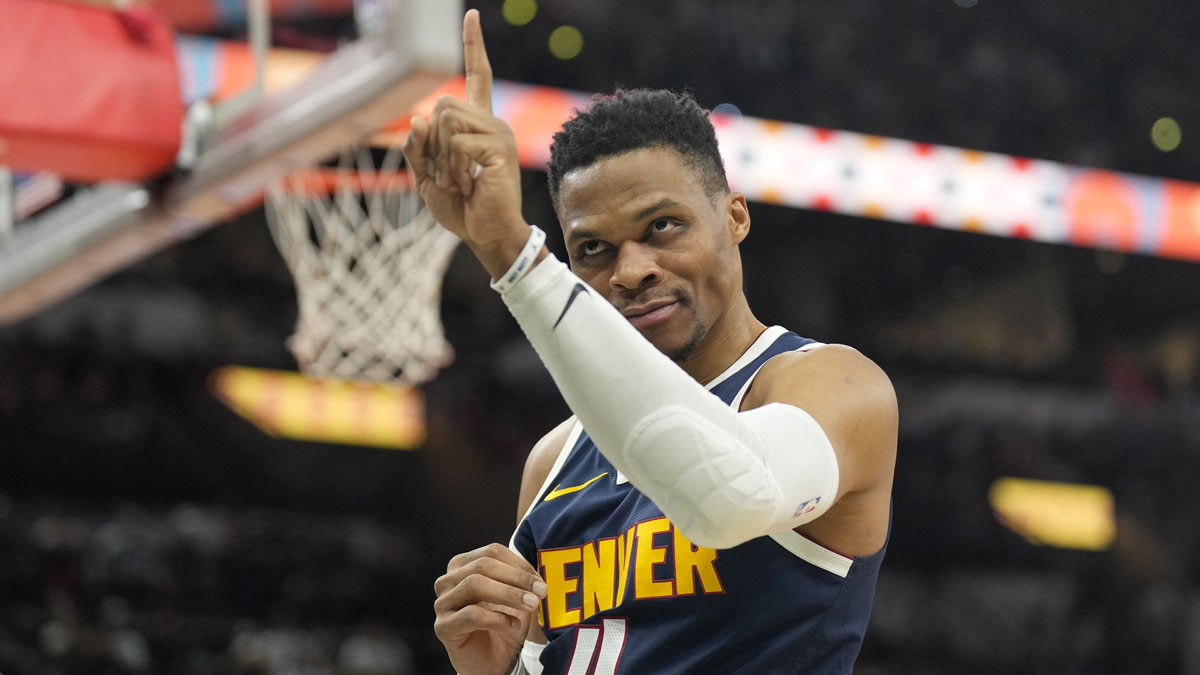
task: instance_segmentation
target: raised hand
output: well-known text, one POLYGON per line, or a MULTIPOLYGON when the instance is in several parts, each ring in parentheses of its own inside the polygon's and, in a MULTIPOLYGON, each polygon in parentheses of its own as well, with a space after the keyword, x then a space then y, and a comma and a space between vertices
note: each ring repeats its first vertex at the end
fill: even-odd
POLYGON ((448 565, 446 574, 438 578, 434 586, 437 597, 434 605, 436 616, 434 632, 445 646, 452 664, 460 675, 506 675, 515 663, 539 602, 546 592, 545 584, 528 562, 503 545, 493 544, 454 557, 448 565))
POLYGON ((492 115, 492 70, 483 40, 478 10, 469 10, 464 17, 463 40, 467 98, 466 102, 447 96, 440 97, 429 120, 414 116, 404 150, 416 183, 416 189, 438 222, 464 240, 495 277, 503 272, 527 239, 529 232, 521 214, 520 172, 513 132, 506 123, 492 115))

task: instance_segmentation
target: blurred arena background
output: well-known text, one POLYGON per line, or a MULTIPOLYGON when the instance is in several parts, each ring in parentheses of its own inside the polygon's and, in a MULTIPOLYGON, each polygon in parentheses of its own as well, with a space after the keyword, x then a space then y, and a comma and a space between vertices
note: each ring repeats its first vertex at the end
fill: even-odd
MULTIPOLYGON (((263 210, 257 207, 117 272, 89 288, 0 327, 0 673, 23 673, 450 673, 432 630, 432 582, 453 553, 510 537, 523 458, 537 437, 568 414, 552 383, 474 261, 458 250, 445 277, 440 314, 456 358, 420 390, 424 429, 406 450, 290 439, 266 433, 223 403, 219 374, 229 365, 296 370, 285 344, 298 319, 294 282, 268 231, 263 210)), ((1087 246, 1048 242, 1027 230, 960 226, 913 226, 860 205, 856 217, 808 196, 815 210, 763 190, 751 207, 755 230, 743 248, 748 294, 758 317, 823 341, 852 344, 884 366, 896 385, 902 412, 893 533, 858 671, 865 674, 1200 673, 1200 230, 1165 249, 1153 209, 1179 206, 1136 196, 1161 183, 1147 178, 1111 186, 1135 195, 1120 214, 1103 213, 1087 246)), ((585 93, 637 86, 687 88, 734 124, 743 116, 1166 179, 1189 195, 1181 223, 1200 228, 1200 50, 1200 9, 1189 3, 1045 3, 1023 0, 808 1, 466 0, 480 11, 497 78, 585 93)), ((359 37, 351 1, 274 3, 273 43, 280 48, 323 54, 359 37)), ((248 38, 240 2, 153 3, 176 24, 181 54, 248 38)), ((526 220, 554 225, 543 172, 524 175, 526 220)), ((739 174, 751 183, 756 157, 743 153, 727 159, 739 174)), ((0 24, 18 4, 51 0, 0 0, 0 24)), ((1015 195, 989 194, 999 210, 1015 195)), ((86 188, 66 179, 67 197, 86 188)))

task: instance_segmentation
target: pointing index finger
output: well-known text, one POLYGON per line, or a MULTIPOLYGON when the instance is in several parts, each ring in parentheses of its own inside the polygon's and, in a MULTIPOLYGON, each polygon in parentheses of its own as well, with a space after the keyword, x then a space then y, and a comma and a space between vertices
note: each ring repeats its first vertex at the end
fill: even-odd
POLYGON ((463 42, 467 103, 484 109, 491 113, 492 107, 492 71, 484 43, 478 9, 471 9, 465 14, 463 29, 463 42))

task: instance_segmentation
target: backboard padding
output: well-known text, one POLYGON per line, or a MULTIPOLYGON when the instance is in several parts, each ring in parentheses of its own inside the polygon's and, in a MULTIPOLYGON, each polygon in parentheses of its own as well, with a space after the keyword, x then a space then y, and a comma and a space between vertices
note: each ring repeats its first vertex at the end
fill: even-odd
POLYGON ((154 252, 218 224, 256 203, 266 185, 296 169, 321 161, 346 146, 357 143, 408 110, 414 104, 461 70, 461 2, 457 0, 396 0, 388 29, 343 47, 300 82, 262 101, 217 131, 210 147, 200 155, 194 169, 168 178, 163 189, 152 191, 145 186, 117 183, 96 185, 23 224, 0 250, 0 324, 15 321, 154 252))

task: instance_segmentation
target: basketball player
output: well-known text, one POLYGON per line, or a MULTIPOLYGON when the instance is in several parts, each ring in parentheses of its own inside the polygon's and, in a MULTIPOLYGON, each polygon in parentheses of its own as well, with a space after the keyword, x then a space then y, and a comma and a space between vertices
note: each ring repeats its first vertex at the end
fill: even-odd
POLYGON ((517 152, 510 127, 491 115, 491 72, 475 10, 463 22, 468 101, 442 98, 429 119, 414 118, 405 150, 420 193, 438 220, 468 243, 547 367, 574 415, 540 440, 527 460, 520 493, 519 524, 509 548, 495 543, 455 557, 435 584, 435 631, 461 675, 554 674, 850 673, 863 636, 888 535, 898 411, 890 381, 875 364, 851 348, 817 343, 756 320, 743 293, 739 245, 750 229, 745 196, 729 191, 712 124, 690 97, 662 91, 627 90, 577 113, 554 138, 549 187, 569 252, 569 268, 547 253, 542 232, 522 220, 517 152))

